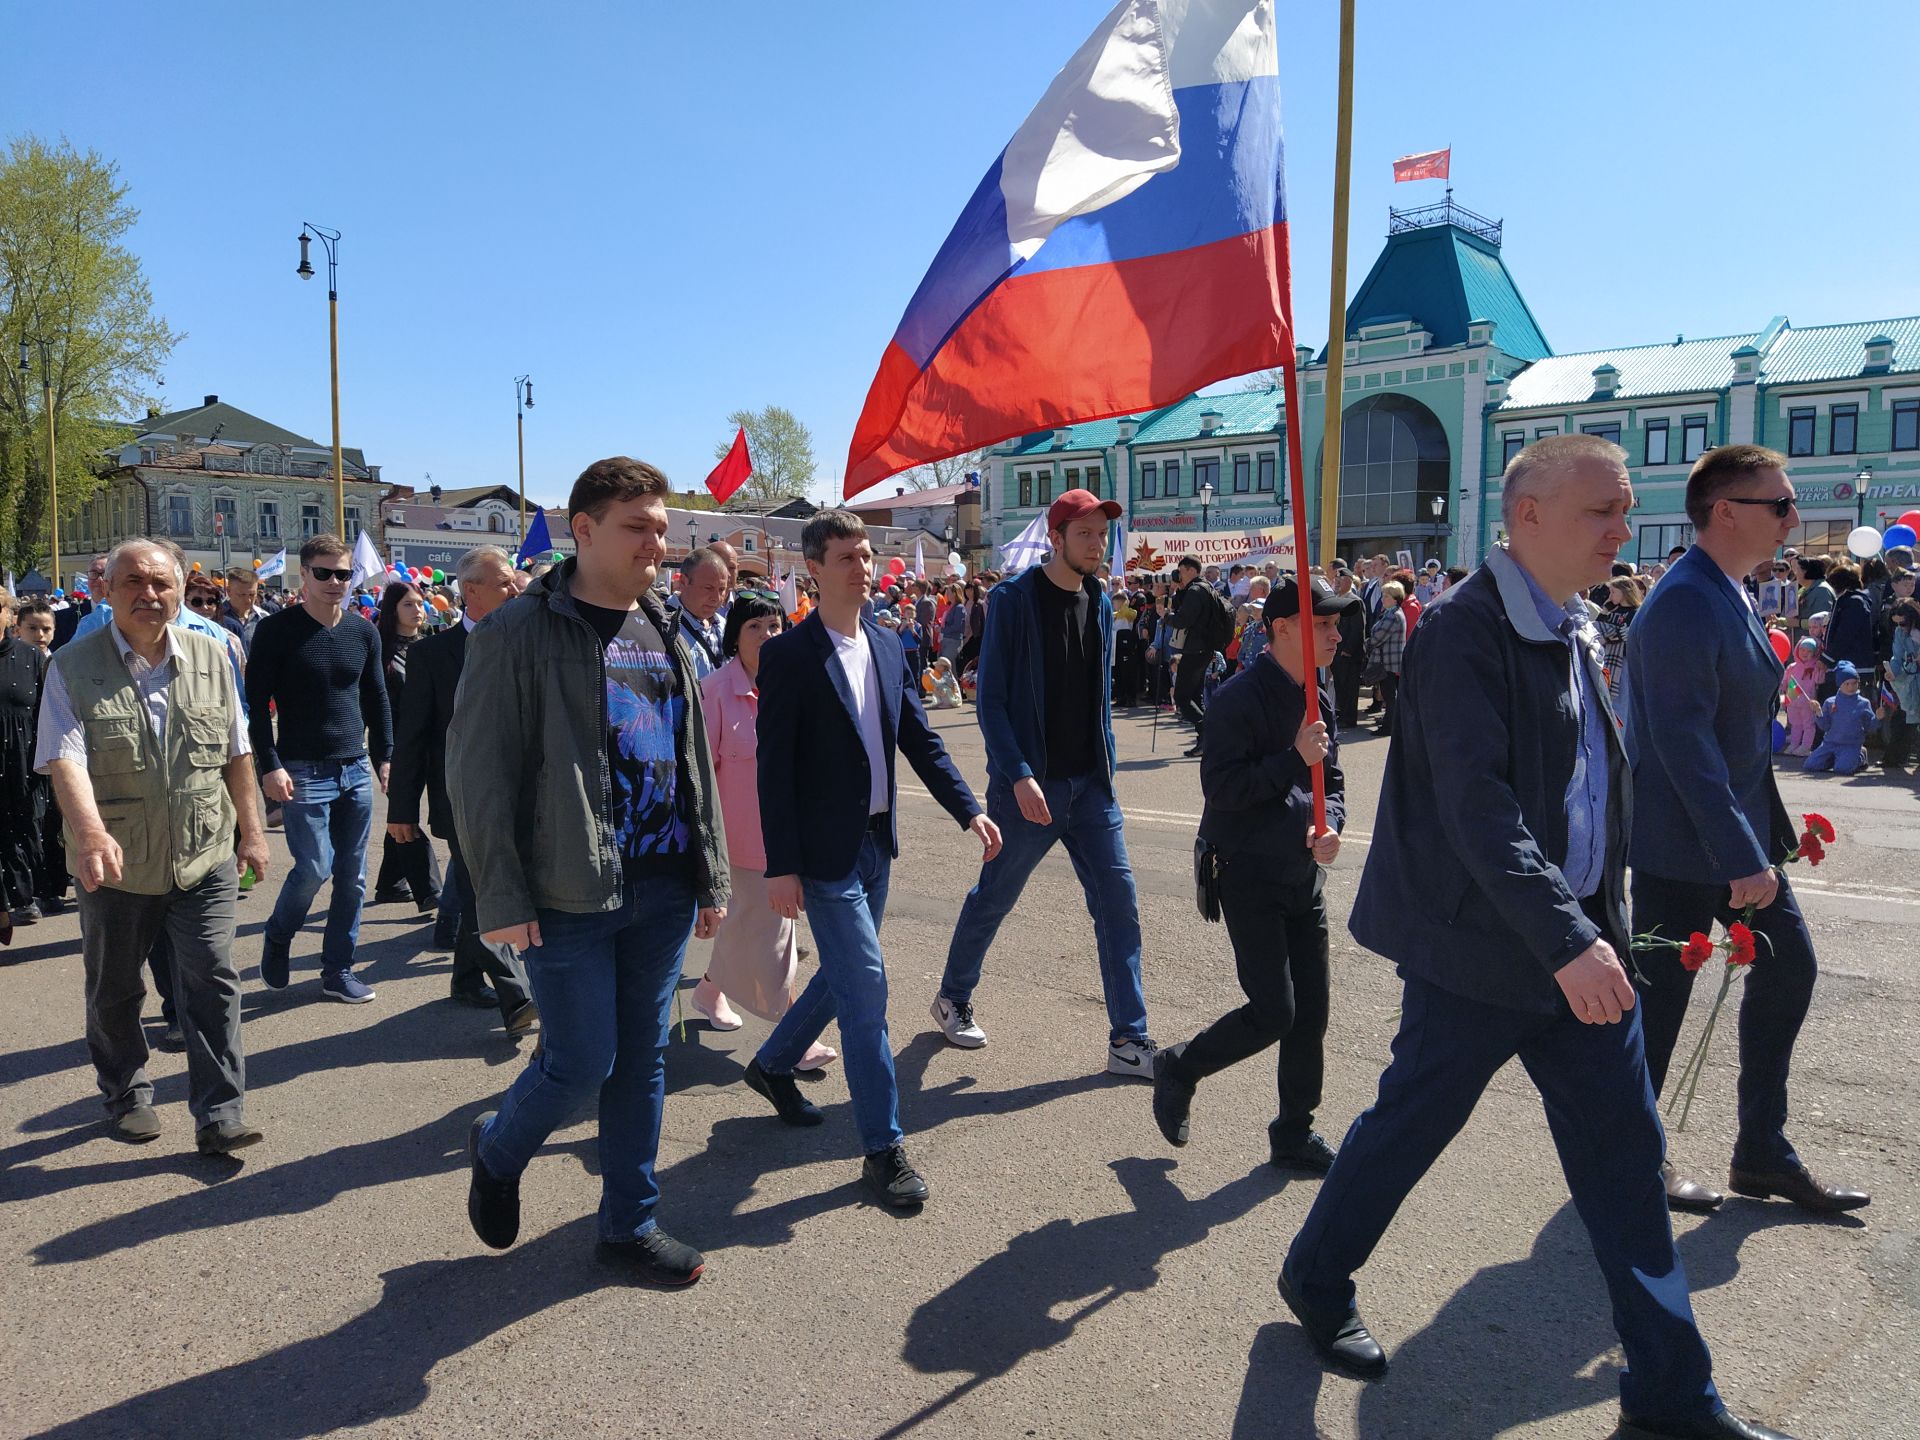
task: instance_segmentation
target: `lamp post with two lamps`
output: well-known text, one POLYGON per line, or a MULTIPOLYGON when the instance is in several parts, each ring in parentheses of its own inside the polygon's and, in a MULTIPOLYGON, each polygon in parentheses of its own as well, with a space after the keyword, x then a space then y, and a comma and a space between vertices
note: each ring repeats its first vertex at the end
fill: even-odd
POLYGON ((534 406, 530 374, 515 377, 519 491, 519 534, 521 542, 525 543, 527 532, 527 506, 525 482, 524 443, 524 411, 534 406))
POLYGON ((58 517, 57 456, 51 349, 49 343, 43 338, 33 342, 23 339, 19 342, 19 369, 23 377, 31 373, 30 344, 38 347, 46 434, 48 484, 49 488, 50 561, 51 589, 62 590, 58 517))
POLYGON ((305 221, 299 238, 300 259, 295 273, 304 280, 313 278, 315 271, 310 261, 309 247, 314 237, 319 239, 326 253, 329 285, 328 290, 333 459, 336 507, 336 532, 342 539, 346 539, 344 480, 341 440, 340 412, 337 277, 337 249, 341 233, 305 221))

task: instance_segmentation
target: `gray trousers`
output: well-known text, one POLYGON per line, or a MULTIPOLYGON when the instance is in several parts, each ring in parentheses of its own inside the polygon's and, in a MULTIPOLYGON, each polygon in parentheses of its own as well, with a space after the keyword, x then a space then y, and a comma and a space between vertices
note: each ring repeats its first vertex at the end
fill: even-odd
POLYGON ((152 1105, 153 1087, 145 1069, 149 1052, 140 1018, 146 993, 142 967, 162 931, 171 943, 177 1016, 187 1047, 190 1111, 197 1126, 242 1118, 244 1087, 240 982, 231 960, 237 890, 236 867, 231 859, 196 886, 159 895, 134 894, 104 886, 92 892, 77 887, 86 992, 86 1039, 108 1113, 117 1116, 139 1105, 152 1105))

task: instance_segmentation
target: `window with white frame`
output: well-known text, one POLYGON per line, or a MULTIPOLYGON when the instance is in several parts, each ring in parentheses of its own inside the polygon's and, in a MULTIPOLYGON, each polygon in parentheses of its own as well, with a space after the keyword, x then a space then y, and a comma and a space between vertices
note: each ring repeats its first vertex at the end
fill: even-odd
POLYGON ((1891 408, 1893 421, 1891 448, 1895 450, 1911 450, 1920 449, 1920 399, 1896 400, 1891 408))
POLYGON ((1682 425, 1681 463, 1691 463, 1696 460, 1705 452, 1707 436, 1707 416, 1691 416, 1683 418, 1682 425))
POLYGON ((1788 454, 1794 457, 1812 456, 1815 452, 1815 436, 1816 410, 1811 407, 1790 409, 1789 415, 1788 454))
POLYGON ((362 528, 362 513, 359 506, 345 506, 344 510, 345 526, 345 537, 349 542, 356 540, 362 528))
POLYGON ((1162 468, 1162 494, 1170 498, 1178 498, 1181 494, 1181 478, 1182 461, 1177 458, 1169 458, 1164 461, 1162 468))
POLYGON ((301 536, 303 540, 319 535, 321 531, 321 510, 319 505, 314 503, 303 503, 300 508, 301 536))
POLYGON ((1232 489, 1235 494, 1251 493, 1252 477, 1251 457, 1247 455, 1235 455, 1232 462, 1232 489))
POLYGON ((1521 431, 1509 431, 1502 434, 1502 469, 1512 462, 1526 444, 1525 434, 1521 431))
POLYGON ((1666 465, 1669 461, 1669 422, 1665 420, 1650 420, 1644 423, 1643 431, 1644 439, 1643 464, 1647 466, 1666 465))
POLYGON ((224 535, 230 538, 238 536, 237 503, 233 496, 215 495, 213 502, 214 514, 220 519, 224 535))
POLYGON ((175 493, 167 496, 167 534, 173 538, 191 538, 193 531, 191 495, 175 493))
POLYGON ((259 500, 257 504, 258 534, 261 539, 278 539, 280 534, 278 502, 271 500, 259 500))
POLYGON ((1831 411, 1829 453, 1836 455, 1855 454, 1858 449, 1858 405, 1852 403, 1844 405, 1834 405, 1831 411))
POLYGON ((1276 456, 1270 452, 1258 456, 1256 471, 1256 490, 1263 493, 1271 493, 1275 490, 1276 478, 1276 456))
POLYGON ((1154 461, 1143 461, 1139 467, 1139 498, 1148 499, 1156 497, 1158 481, 1158 463, 1154 461))

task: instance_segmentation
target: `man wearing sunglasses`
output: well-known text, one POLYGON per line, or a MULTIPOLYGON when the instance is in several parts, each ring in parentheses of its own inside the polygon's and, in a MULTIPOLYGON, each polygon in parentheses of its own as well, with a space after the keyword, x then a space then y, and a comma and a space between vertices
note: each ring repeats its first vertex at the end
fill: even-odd
MULTIPOLYGON (((1798 836, 1781 800, 1773 773, 1771 724, 1783 670, 1740 579, 1776 552, 1800 523, 1784 455, 1758 445, 1729 445, 1706 452, 1689 473, 1685 508, 1698 538, 1643 604, 1627 638, 1627 748, 1636 795, 1630 849, 1634 932, 1676 940, 1745 918, 1760 940, 1741 998, 1738 1124, 1729 1183, 1744 1196, 1785 1198, 1812 1212, 1831 1213, 1865 1206, 1867 1194, 1824 1183, 1810 1173, 1785 1135, 1791 1053, 1810 1003, 1817 969, 1810 934, 1779 864, 1796 849, 1798 836)), ((1656 1096, 1663 1087, 1695 979, 1673 948, 1647 947, 1635 951, 1650 1079, 1656 1096)), ((1705 1212, 1722 1204, 1722 1195, 1680 1174, 1669 1158, 1662 1173, 1671 1206, 1705 1212)))
POLYGON ((308 538, 299 552, 303 578, 300 603, 262 620, 256 630, 246 676, 250 731, 262 788, 269 802, 283 807, 284 831, 294 861, 265 929, 260 971, 267 987, 280 990, 290 983, 290 945, 320 887, 331 875, 332 889, 322 947, 322 995, 352 1005, 373 1000, 376 993, 351 973, 365 887, 365 855, 372 824, 374 779, 386 790, 392 741, 378 633, 372 624, 345 609, 353 578, 349 546, 335 535, 308 538))

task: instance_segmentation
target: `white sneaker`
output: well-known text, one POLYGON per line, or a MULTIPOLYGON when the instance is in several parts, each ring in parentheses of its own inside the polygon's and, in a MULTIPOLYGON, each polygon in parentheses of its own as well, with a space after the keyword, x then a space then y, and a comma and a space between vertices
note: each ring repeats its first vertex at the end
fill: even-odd
POLYGON ((949 1043, 962 1048, 979 1048, 987 1044, 988 1036, 975 1020, 971 1004, 956 1005, 943 996, 936 996, 930 1009, 931 1015, 949 1043))
POLYGON ((1153 1077, 1153 1057, 1157 1047, 1151 1039, 1139 1040, 1124 1040, 1110 1043, 1106 1069, 1110 1073, 1151 1081, 1153 1077))

